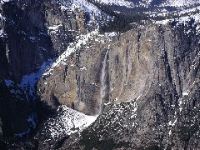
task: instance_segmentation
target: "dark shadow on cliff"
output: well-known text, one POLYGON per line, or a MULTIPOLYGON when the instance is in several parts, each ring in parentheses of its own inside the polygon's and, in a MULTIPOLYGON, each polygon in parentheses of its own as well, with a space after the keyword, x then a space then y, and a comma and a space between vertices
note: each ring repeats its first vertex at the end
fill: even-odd
MULTIPOLYGON (((3 13, 6 19, 4 25, 6 36, 1 39, 0 47, 1 49, 0 54, 3 56, 9 55, 7 59, 2 57, 0 67, 0 75, 2 79, 0 85, 0 118, 2 118, 3 126, 4 137, 9 140, 15 140, 14 135, 18 134, 21 141, 21 137, 27 138, 27 135, 23 136, 20 132, 23 132, 23 129, 26 128, 29 134, 33 135, 32 129, 35 127, 30 127, 30 133, 29 130, 29 126, 27 122, 27 115, 29 114, 36 113, 37 117, 35 121, 38 125, 54 113, 54 110, 48 107, 49 106, 42 102, 37 98, 34 102, 32 96, 27 96, 24 90, 24 95, 21 99, 16 95, 11 94, 9 90, 5 84, 3 80, 8 79, 13 80, 16 84, 20 81, 23 75, 38 71, 43 63, 51 59, 55 58, 58 54, 54 51, 52 42, 47 30, 45 16, 45 12, 44 8, 43 1, 35 0, 29 1, 11 1, 2 5, 3 13)), ((42 71, 41 74, 51 65, 51 61, 42 71)))
POLYGON ((55 57, 56 55, 53 49, 53 45, 50 36, 48 35, 48 31, 45 25, 45 18, 44 9, 42 5, 42 1, 33 0, 35 1, 18 2, 12 1, 3 5, 3 12, 6 19, 5 22, 6 41, 6 45, 5 49, 7 49, 9 59, 8 66, 7 66, 10 78, 16 81, 20 81, 20 80, 23 75, 31 73, 37 71, 42 64, 49 59, 55 57))

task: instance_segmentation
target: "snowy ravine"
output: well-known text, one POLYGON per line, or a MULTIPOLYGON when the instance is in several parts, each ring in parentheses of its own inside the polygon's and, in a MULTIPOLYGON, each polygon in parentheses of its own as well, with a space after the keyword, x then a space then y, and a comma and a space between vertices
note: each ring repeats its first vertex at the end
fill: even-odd
POLYGON ((63 105, 64 106, 60 106, 57 110, 58 115, 56 117, 52 118, 49 119, 44 126, 46 127, 41 131, 42 136, 47 134, 50 135, 49 140, 60 138, 58 137, 69 135, 73 133, 80 132, 84 129, 88 127, 90 125, 96 120, 98 116, 89 116, 63 105))

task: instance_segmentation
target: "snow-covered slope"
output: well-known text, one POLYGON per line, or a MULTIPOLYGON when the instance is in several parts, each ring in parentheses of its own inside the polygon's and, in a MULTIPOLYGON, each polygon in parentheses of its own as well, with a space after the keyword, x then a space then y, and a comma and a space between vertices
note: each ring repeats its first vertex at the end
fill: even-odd
POLYGON ((110 20, 112 20, 112 17, 107 15, 108 14, 106 14, 100 9, 92 3, 91 3, 86 0, 58 0, 58 2, 57 2, 60 6, 61 10, 65 11, 65 10, 70 11, 74 11, 78 10, 76 9, 81 10, 86 13, 90 16, 90 20, 89 24, 93 22, 93 23, 96 22, 98 24, 103 24, 110 20))
POLYGON ((70 1, 62 0, 58 0, 58 4, 60 4, 62 10, 76 10, 74 9, 78 8, 85 11, 89 13, 95 13, 93 14, 97 15, 101 14, 101 11, 94 5, 90 3, 86 0, 68 0, 70 1))
POLYGON ((198 4, 200 3, 200 0, 166 0, 166 2, 164 4, 168 6, 176 6, 174 7, 186 6, 198 4))
POLYGON ((58 115, 54 118, 50 118, 45 125, 45 127, 41 132, 41 134, 46 134, 50 135, 49 139, 53 139, 60 138, 58 137, 65 135, 63 136, 69 135, 73 133, 79 132, 86 128, 90 125, 96 120, 97 116, 89 116, 72 109, 67 107, 68 106, 60 106, 57 111, 58 113, 58 115))
POLYGON ((133 3, 125 0, 94 0, 94 2, 106 5, 115 5, 119 6, 132 7, 133 5, 133 3))
POLYGON ((143 7, 158 6, 156 7, 161 6, 171 6, 175 7, 188 6, 198 4, 200 3, 200 0, 156 0, 158 1, 154 0, 92 0, 96 3, 102 4, 104 5, 108 5, 123 6, 131 8, 136 7, 143 7))

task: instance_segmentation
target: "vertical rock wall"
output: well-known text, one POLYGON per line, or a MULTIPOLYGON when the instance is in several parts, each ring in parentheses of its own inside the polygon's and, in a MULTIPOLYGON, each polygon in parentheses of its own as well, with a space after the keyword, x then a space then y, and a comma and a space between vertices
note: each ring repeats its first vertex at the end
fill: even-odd
MULTIPOLYGON (((190 27, 190 23, 184 26, 182 24, 174 26, 170 25, 154 25, 147 23, 147 24, 139 26, 127 32, 121 34, 120 36, 116 35, 111 41, 101 42, 90 41, 86 47, 76 52, 76 54, 70 56, 66 64, 68 64, 57 67, 52 76, 45 78, 45 82, 49 84, 44 90, 50 92, 56 93, 59 104, 66 104, 69 106, 75 106, 75 109, 86 112, 90 114, 93 114, 99 111, 98 104, 100 99, 101 87, 101 82, 102 68, 105 68, 107 75, 106 83, 108 88, 106 89, 104 94, 107 95, 104 102, 115 101, 129 101, 142 98, 151 93, 153 88, 156 91, 163 86, 167 89, 172 92, 169 96, 168 100, 170 105, 165 107, 170 109, 171 105, 177 104, 178 97, 182 97, 184 93, 190 85, 194 80, 191 76, 191 71, 192 63, 199 52, 198 37, 195 28, 190 27), (107 57, 106 66, 103 66, 105 60, 105 56, 108 51, 107 57), (72 99, 66 96, 62 97, 60 95, 73 95, 72 99), (188 35, 186 32, 189 27, 191 31, 188 35), (63 79, 67 79, 64 84, 60 82, 63 79), (67 73, 62 73, 67 70, 67 73), (56 85, 52 85, 53 82, 56 85)), ((49 94, 45 95, 42 95, 42 99, 49 101, 49 94)))

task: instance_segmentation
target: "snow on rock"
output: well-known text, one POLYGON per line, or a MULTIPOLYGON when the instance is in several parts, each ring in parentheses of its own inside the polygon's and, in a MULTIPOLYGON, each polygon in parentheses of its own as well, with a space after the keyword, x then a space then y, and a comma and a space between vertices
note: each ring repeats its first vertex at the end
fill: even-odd
MULTIPOLYGON (((196 6, 198 7, 187 8, 189 9, 184 9, 173 12, 160 12, 156 14, 153 14, 153 13, 149 16, 154 17, 164 17, 169 16, 167 17, 171 16, 171 18, 169 18, 154 22, 157 24, 166 24, 172 21, 174 21, 174 19, 180 23, 184 23, 185 24, 191 20, 192 19, 194 19, 196 23, 200 23, 200 14, 197 12, 200 10, 200 6, 196 6)), ((199 27, 198 25, 197 27, 199 27)))
POLYGON ((172 6, 177 7, 185 6, 192 5, 200 3, 200 0, 167 0, 164 4, 168 6, 172 6))
POLYGON ((69 135, 73 133, 79 132, 86 128, 90 125, 96 120, 97 116, 89 116, 77 111, 70 108, 66 106, 60 106, 57 111, 58 111, 58 116, 54 118, 50 118, 45 125, 45 130, 46 130, 51 133, 50 134, 51 138, 55 139, 62 135, 69 135))
POLYGON ((19 88, 23 89, 29 96, 34 97, 35 95, 35 88, 36 84, 40 78, 41 78, 43 73, 49 68, 52 62, 53 61, 49 59, 48 61, 43 63, 41 67, 40 66, 39 70, 33 73, 25 75, 22 77, 21 81, 18 86, 19 86, 19 88))
POLYGON ((131 8, 133 5, 134 4, 130 2, 125 0, 94 0, 95 2, 107 5, 112 5, 123 6, 131 8))
POLYGON ((11 93, 17 96, 22 98, 22 100, 25 94, 26 96, 26 100, 35 100, 36 96, 36 85, 39 80, 42 76, 42 75, 51 65, 52 61, 50 58, 49 60, 45 62, 40 66, 38 70, 32 73, 24 75, 19 83, 17 83, 9 79, 4 80, 6 85, 9 89, 11 93))
MULTIPOLYGON (((103 41, 99 39, 102 38, 105 40, 109 40, 107 39, 111 38, 116 35, 114 32, 109 34, 110 33, 108 33, 104 35, 100 35, 98 30, 96 30, 83 35, 77 36, 75 42, 71 43, 68 47, 66 51, 62 54, 54 61, 50 59, 42 64, 35 72, 28 74, 24 75, 21 80, 20 83, 17 84, 10 80, 9 79, 5 80, 6 85, 11 88, 11 93, 16 94, 21 94, 23 93, 27 95, 27 100, 33 100, 35 99, 36 91, 36 85, 40 78, 43 76, 49 75, 54 69, 56 67, 60 65, 66 65, 65 61, 66 61, 68 56, 75 52, 75 51, 80 49, 83 46, 87 44, 90 40, 94 39, 98 41, 98 42, 103 41), (16 89, 13 89, 14 85, 16 85, 16 89)), ((80 70, 87 70, 87 68, 80 68, 80 70)), ((55 26, 50 29, 58 29, 55 26)))
POLYGON ((185 91, 181 94, 184 96, 188 96, 190 94, 186 91, 185 91))
POLYGON ((172 134, 172 130, 169 130, 168 135, 171 136, 172 134))
POLYGON ((50 31, 58 31, 58 30, 62 25, 63 24, 59 24, 57 25, 49 26, 48 29, 50 31))
POLYGON ((141 7, 147 7, 152 6, 154 5, 164 7, 162 6, 178 7, 189 6, 193 5, 198 4, 200 3, 200 0, 165 0, 161 2, 157 1, 157 2, 153 0, 131 0, 133 1, 129 0, 130 1, 126 0, 94 0, 94 2, 106 5, 110 5, 123 6, 128 8, 141 7))
POLYGON ((117 36, 117 32, 107 32, 106 31, 105 36, 110 37, 112 37, 117 36))
POLYGON ((0 0, 0 3, 3 4, 10 1, 12 0, 0 0))
POLYGON ((175 125, 177 122, 177 118, 173 121, 169 121, 168 125, 171 126, 175 126, 175 125))
MULTIPOLYGON (((114 17, 107 14, 100 9, 95 5, 87 0, 58 0, 56 1, 58 5, 59 6, 61 11, 71 12, 76 14, 77 12, 79 13, 80 11, 84 13, 87 17, 87 26, 90 28, 94 28, 95 25, 96 29, 98 26, 104 25, 113 20, 114 18, 114 17)), ((51 30, 52 32, 56 32, 58 30, 51 30)))
POLYGON ((179 111, 182 112, 183 108, 183 100, 181 98, 179 101, 179 111))
POLYGON ((73 2, 71 8, 72 10, 76 10, 74 9, 79 8, 85 11, 90 13, 94 13, 96 15, 100 15, 101 14, 101 10, 100 10, 94 5, 85 0, 72 0, 73 2))
POLYGON ((68 56, 75 52, 77 50, 81 48, 81 46, 82 46, 86 45, 89 40, 99 33, 98 30, 94 30, 96 31, 89 32, 88 34, 77 36, 76 41, 76 42, 71 43, 68 47, 66 51, 61 54, 54 63, 53 62, 50 68, 49 68, 47 72, 43 73, 44 76, 52 73, 50 72, 57 66, 58 66, 66 61, 68 56))

